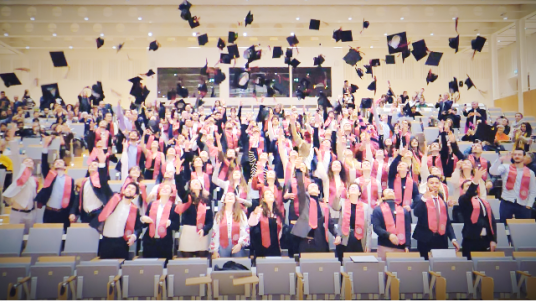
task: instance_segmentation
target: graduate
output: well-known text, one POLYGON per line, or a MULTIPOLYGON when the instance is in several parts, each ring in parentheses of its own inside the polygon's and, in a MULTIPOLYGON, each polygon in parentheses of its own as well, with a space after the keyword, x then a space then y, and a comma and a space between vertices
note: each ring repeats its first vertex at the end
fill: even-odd
POLYGON ((411 213, 404 207, 402 207, 402 201, 397 201, 395 197, 395 192, 391 189, 387 189, 383 191, 382 203, 373 210, 372 218, 373 230, 378 236, 378 256, 384 261, 387 252, 409 252, 409 248, 411 247, 411 213))
POLYGON ((263 192, 260 204, 250 216, 248 223, 251 228, 250 230, 251 242, 254 245, 255 257, 260 257, 281 256, 281 241, 284 217, 277 206, 275 196, 272 190, 266 188, 263 192))
POLYGON ((121 157, 120 163, 121 167, 121 177, 124 182, 129 175, 129 171, 134 167, 139 166, 142 159, 143 151, 141 144, 139 144, 139 136, 138 132, 134 130, 129 132, 128 137, 129 139, 123 145, 123 151, 121 157))
POLYGON ((248 246, 250 242, 249 228, 246 215, 240 202, 233 191, 228 191, 224 196, 223 205, 214 218, 214 224, 211 237, 210 252, 212 254, 212 258, 215 259, 222 257, 247 257, 246 251, 244 248, 248 246))
POLYGON ((160 188, 157 193, 156 200, 149 204, 145 215, 140 218, 143 228, 148 228, 143 237, 142 243, 143 247, 143 258, 165 258, 169 260, 173 258, 173 246, 174 238, 172 232, 180 229, 180 217, 175 211, 175 206, 171 199, 175 189, 173 184, 166 183, 160 184, 160 188))
POLYGON ((136 196, 140 194, 140 187, 135 183, 129 183, 123 190, 121 194, 115 194, 108 202, 102 211, 90 224, 90 225, 98 230, 102 235, 99 245, 99 255, 100 259, 129 259, 129 247, 135 243, 141 231, 141 225, 139 209, 133 202, 136 196))
POLYGON ((361 190, 358 184, 352 183, 349 187, 347 199, 340 198, 338 202, 340 206, 340 213, 337 231, 337 235, 334 242, 336 246, 336 253, 339 261, 342 261, 345 252, 371 252, 372 227, 371 222, 372 212, 372 208, 367 202, 363 202, 361 198, 361 190))
POLYGON ((427 190, 420 200, 416 200, 414 206, 414 213, 418 220, 412 237, 417 240, 418 248, 421 256, 428 260, 428 253, 433 249, 448 249, 448 240, 451 240, 456 250, 460 249, 452 226, 448 211, 448 205, 443 195, 439 193, 440 188, 442 184, 438 176, 434 175, 429 175, 427 181, 427 190))
POLYGON ((139 186, 140 192, 134 199, 133 203, 141 209, 140 211, 143 212, 147 209, 147 191, 146 187, 142 182, 143 178, 141 174, 141 170, 139 166, 134 166, 128 171, 128 175, 124 182, 120 192, 123 192, 127 185, 131 183, 134 183, 139 186))
POLYGON ((364 160, 361 166, 363 175, 354 181, 359 185, 360 192, 362 188, 362 193, 360 196, 361 201, 365 203, 373 209, 376 207, 377 201, 382 192, 381 185, 377 180, 377 178, 373 178, 371 174, 372 170, 372 165, 370 161, 364 160))
POLYGON ((223 193, 222 202, 226 199, 226 194, 229 192, 233 192, 238 200, 242 207, 247 208, 251 207, 252 204, 250 200, 247 199, 248 193, 248 186, 239 166, 235 167, 236 168, 228 171, 229 176, 225 180, 218 178, 222 162, 221 162, 216 165, 216 169, 212 172, 212 182, 217 186, 223 189, 223 193))
POLYGON ((391 165, 397 165, 397 173, 393 180, 389 179, 390 184, 389 188, 393 189, 397 203, 400 203, 407 211, 411 211, 411 208, 414 200, 420 197, 419 196, 418 183, 409 175, 408 170, 408 164, 403 161, 398 162, 394 161, 391 165))
POLYGON ((48 162, 48 148, 52 140, 53 136, 46 136, 43 140, 42 163, 41 161, 42 175, 46 175, 44 180, 43 187, 36 196, 36 200, 39 208, 46 205, 43 218, 43 223, 60 223, 64 224, 64 230, 70 226, 69 216, 71 208, 75 201, 75 192, 74 181, 70 176, 66 175, 66 167, 65 162, 61 159, 56 159, 53 163, 52 170, 48 162))
POLYGON ((149 179, 155 180, 159 177, 160 173, 164 174, 166 170, 166 162, 164 154, 160 151, 159 142, 153 139, 148 145, 150 149, 146 148, 146 144, 142 144, 142 149, 146 159, 145 163, 145 167, 144 178, 149 179))
POLYGON ((75 199, 73 206, 70 211, 69 219, 71 223, 76 222, 79 216, 82 223, 90 223, 94 218, 100 214, 103 208, 113 195, 113 193, 108 183, 107 176, 106 156, 102 149, 95 149, 97 152, 97 159, 91 162, 88 168, 89 177, 82 179, 80 185, 79 198, 75 199))
MULTIPOLYGON (((178 192, 177 186, 184 185, 176 182, 174 176, 175 174, 174 170, 168 170, 164 173, 162 182, 153 186, 153 187, 148 195, 147 199, 148 203, 157 200, 157 195, 161 190, 164 185, 172 185, 172 191, 170 197, 170 201, 174 204, 176 204, 180 198, 178 192)), ((182 161, 180 161, 178 165, 179 169, 182 161)))

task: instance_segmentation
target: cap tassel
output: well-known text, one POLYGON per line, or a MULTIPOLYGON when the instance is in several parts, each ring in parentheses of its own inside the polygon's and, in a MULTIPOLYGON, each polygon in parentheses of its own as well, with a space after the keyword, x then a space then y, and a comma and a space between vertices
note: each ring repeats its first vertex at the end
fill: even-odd
POLYGON ((458 34, 458 19, 460 18, 456 17, 455 22, 455 30, 458 34))

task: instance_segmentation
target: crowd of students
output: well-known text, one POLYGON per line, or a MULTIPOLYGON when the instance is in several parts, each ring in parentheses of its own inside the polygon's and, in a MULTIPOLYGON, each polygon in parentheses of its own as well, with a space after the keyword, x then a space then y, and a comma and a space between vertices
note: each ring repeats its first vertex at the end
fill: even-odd
POLYGON ((446 93, 437 101, 439 137, 431 143, 412 135, 411 124, 406 117, 417 117, 415 104, 424 101, 422 90, 411 101, 406 93, 395 99, 387 94, 372 103, 371 109, 361 108, 355 98, 344 98, 312 111, 267 106, 262 98, 255 113, 242 114, 242 106, 227 108, 223 100, 217 101, 208 114, 197 102, 196 107, 181 100, 163 104, 153 100, 125 109, 99 101, 95 103, 88 94, 81 94, 77 106, 56 103, 30 115, 28 98, 12 102, 2 93, 3 138, 1 164, 14 175, 5 187, 4 202, 11 207, 11 223, 24 223, 28 230, 39 218, 36 209, 44 207, 43 223, 63 223, 65 227, 77 222, 89 223, 103 234, 98 255, 102 258, 128 258, 130 245, 142 247, 144 257, 173 258, 173 231, 180 231, 178 250, 182 257, 201 257, 280 256, 282 249, 288 249, 289 256, 302 253, 329 251, 329 233, 333 236, 337 256, 341 259, 344 252, 371 252, 372 231, 378 235, 378 254, 410 251, 412 237, 417 240, 419 253, 427 259, 430 249, 447 249, 449 241, 467 257, 471 251, 495 250, 497 243, 496 222, 487 199, 491 191, 501 200, 500 219, 532 217, 536 194, 534 155, 528 153, 532 129, 519 112, 512 124, 504 117, 490 121, 485 111, 474 102, 461 113, 467 117, 463 140, 474 142, 469 150, 460 150, 454 130, 460 126, 459 112, 453 109, 452 95, 446 93), (76 141, 70 127, 74 123, 85 123, 85 131, 81 143, 89 150, 87 178, 73 180, 66 172, 72 144, 76 141), (41 182, 36 174, 33 160, 21 155, 18 136, 25 138, 31 136, 42 137, 41 182), (496 125, 499 130, 494 144, 480 142, 475 136, 475 129, 480 123, 496 125), (515 142, 513 151, 490 162, 481 156, 484 150, 500 150, 504 141, 515 142), (109 186, 110 173, 118 173, 123 183, 121 191, 115 194, 109 186), (60 139, 60 153, 49 165, 49 147, 54 139, 60 139), (456 238, 451 222, 464 223, 462 238, 456 238), (40 117, 56 119, 50 129, 41 129, 40 117), (143 179, 155 180, 157 185, 148 193, 143 179), (389 113, 379 113, 386 103, 395 103, 389 113), (32 125, 24 124, 24 118, 35 118, 32 125), (412 235, 411 223, 417 223, 412 235), (115 162, 115 170, 108 169, 115 162))

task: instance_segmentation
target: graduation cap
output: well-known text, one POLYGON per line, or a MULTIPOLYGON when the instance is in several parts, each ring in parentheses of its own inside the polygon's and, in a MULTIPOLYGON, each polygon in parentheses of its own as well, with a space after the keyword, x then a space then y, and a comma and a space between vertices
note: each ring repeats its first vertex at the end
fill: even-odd
POLYGON ((386 55, 385 60, 386 64, 395 64, 395 56, 393 55, 386 55))
POLYGON ((185 19, 183 20, 188 20, 191 18, 190 9, 192 5, 187 1, 186 0, 181 4, 179 5, 179 9, 181 12, 181 18, 185 19))
POLYGON ((465 83, 465 86, 466 84, 468 90, 470 90, 474 85, 475 89, 476 87, 469 76, 467 74, 467 78, 464 83, 465 83))
POLYGON ((357 74, 360 78, 361 80, 364 74, 362 69, 360 68, 356 68, 356 72, 357 74))
POLYGON ((21 83, 15 73, 3 73, 5 74, 0 74, 0 77, 3 81, 5 86, 8 87, 12 86, 21 85, 21 83))
POLYGON ((355 93, 359 88, 357 85, 351 84, 350 89, 351 93, 355 93))
POLYGON ((343 29, 339 29, 335 31, 334 30, 332 37, 336 42, 339 42, 341 40, 342 30, 343 29))
POLYGON ((491 144, 495 143, 494 142, 497 130, 497 127, 483 123, 479 123, 475 132, 474 136, 481 141, 485 141, 491 144))
POLYGON ((186 106, 186 102, 183 99, 179 100, 176 104, 176 108, 181 111, 184 110, 185 106, 186 106))
POLYGON ((155 74, 155 73, 151 68, 145 75, 149 77, 155 74))
POLYGON ((240 72, 236 73, 233 83, 235 88, 246 89, 247 89, 250 77, 250 75, 248 71, 244 69, 243 68, 240 72))
POLYGON ((233 57, 232 56, 232 55, 224 53, 221 53, 220 56, 220 62, 224 64, 230 64, 233 57))
POLYGON ((226 45, 224 41, 220 38, 219 39, 217 45, 217 47, 221 50, 223 50, 224 49, 226 45))
POLYGON ((287 48, 285 54, 286 58, 292 58, 293 56, 293 49, 291 48, 287 48))
POLYGON ((273 54, 272 58, 280 58, 282 55, 283 53, 282 48, 283 47, 277 46, 273 48, 273 54))
POLYGON ((346 30, 348 31, 341 31, 340 37, 342 42, 351 42, 353 41, 352 32, 351 30, 346 30))
POLYGON ((266 96, 269 97, 273 97, 275 95, 275 91, 272 86, 268 85, 266 87, 266 96))
POLYGON ((225 81, 226 77, 225 72, 224 74, 220 68, 216 69, 216 72, 214 76, 214 83, 218 85, 225 81))
POLYGON ((308 89, 311 83, 309 79, 307 78, 302 78, 299 82, 299 86, 304 89, 308 89))
POLYGON ((56 52, 50 52, 50 54, 54 67, 66 67, 68 66, 65 55, 63 51, 60 51, 56 52))
POLYGON ((104 39, 103 39, 100 37, 99 36, 96 40, 96 44, 98 49, 102 47, 104 44, 104 39))
POLYGON ((453 49, 455 49, 455 53, 457 53, 459 48, 459 35, 453 38, 449 38, 449 47, 453 49))
POLYGON ((51 84, 41 85, 42 94, 45 99, 47 98, 51 98, 54 99, 60 97, 60 95, 59 88, 57 83, 55 83, 51 84))
POLYGON ((172 90, 168 91, 167 96, 167 100, 175 100, 177 95, 177 93, 173 88, 172 90))
POLYGON ((413 43, 412 42, 413 50, 411 51, 416 60, 418 61, 427 56, 427 50, 428 50, 426 46, 425 40, 423 39, 413 43))
POLYGON ((449 90, 452 92, 450 93, 459 92, 458 83, 457 79, 454 76, 453 81, 449 82, 449 90))
POLYGON ((400 33, 399 33, 387 36, 387 42, 388 46, 389 54, 399 53, 408 50, 408 44, 407 39, 406 32, 402 32, 400 33))
POLYGON ((151 42, 149 46, 149 51, 154 51, 159 50, 157 49, 161 46, 160 43, 156 40, 152 42, 151 42))
POLYGON ((481 36, 477 36, 476 39, 472 40, 471 42, 471 46, 474 51, 473 56, 473 58, 477 51, 480 52, 481 52, 486 41, 486 38, 485 38, 481 36))
POLYGON ((200 69, 200 75, 207 75, 208 65, 208 60, 206 60, 206 62, 205 66, 200 69))
POLYGON ((124 42, 120 44, 117 46, 117 52, 119 52, 123 47, 125 43, 124 42))
POLYGON ((362 98, 360 106, 360 108, 367 109, 372 107, 373 99, 371 98, 362 98))
POLYGON ((373 82, 371 82, 367 88, 369 90, 374 91, 374 95, 376 92, 376 79, 375 76, 373 82))
POLYGON ((325 93, 324 92, 320 92, 317 96, 317 102, 319 106, 323 106, 325 108, 329 107, 333 107, 330 102, 325 93))
POLYGON ((259 60, 261 59, 262 51, 263 50, 257 50, 255 49, 255 45, 253 45, 244 51, 244 56, 248 61, 248 63, 250 63, 254 61, 259 60))
POLYGON ((348 52, 343 58, 344 61, 348 64, 352 66, 356 65, 357 63, 358 62, 362 60, 362 58, 359 51, 355 49, 351 48, 348 52))
POLYGON ((246 26, 252 24, 253 20, 253 13, 252 15, 250 10, 245 18, 245 27, 248 27, 246 26))
POLYGON ((228 43, 232 44, 233 43, 237 40, 238 36, 239 35, 235 32, 229 31, 228 38, 228 43))
POLYGON ((259 75, 256 80, 255 83, 257 86, 261 86, 261 87, 265 85, 267 81, 266 80, 264 76, 265 75, 259 75))
POLYGON ((436 66, 438 66, 442 57, 443 53, 437 52, 435 52, 431 51, 426 61, 425 65, 436 66))
POLYGON ((380 60, 378 59, 373 59, 371 60, 370 61, 370 66, 372 67, 376 67, 381 65, 380 62, 380 60))
POLYGON ((310 21, 309 29, 312 30, 319 30, 320 26, 320 20, 312 19, 310 21))
POLYGON ((323 55, 319 55, 319 56, 314 58, 314 66, 320 66, 321 68, 321 64, 324 63, 325 60, 323 55))
POLYGON ((297 35, 293 35, 291 36, 290 36, 286 38, 290 46, 292 47, 296 46, 299 42, 296 36, 297 35))
POLYGON ((177 84, 177 94, 183 98, 184 98, 188 97, 189 93, 187 88, 183 86, 181 85, 183 84, 177 84))
POLYGON ((239 52, 238 47, 237 45, 228 45, 227 48, 229 55, 231 59, 234 58, 239 58, 240 56, 239 52))
POLYGON ((138 76, 135 77, 128 80, 128 81, 134 84, 137 84, 141 82, 142 78, 141 78, 138 76))
POLYGON ((203 83, 198 85, 198 89, 197 87, 199 93, 204 93, 205 95, 208 91, 208 88, 206 83, 205 82, 203 83))
POLYGON ((369 27, 370 23, 369 21, 365 21, 363 18, 363 28, 361 32, 365 29, 367 29, 369 27))
POLYGON ((290 65, 294 67, 295 69, 301 62, 294 58, 294 60, 293 58, 290 62, 290 65))
POLYGON ((367 74, 371 74, 373 77, 373 70, 371 65, 364 65, 364 67, 366 70, 365 74, 366 73, 367 74))
POLYGON ((434 82, 438 77, 438 75, 432 73, 432 70, 430 69, 426 78, 427 86, 430 82, 434 82))
POLYGON ((199 18, 195 16, 189 19, 188 20, 189 25, 191 28, 192 29, 196 28, 196 27, 200 26, 199 19, 199 18))
POLYGON ((203 35, 198 36, 198 44, 201 46, 203 46, 208 43, 208 36, 207 34, 203 34, 203 35))
POLYGON ((463 81, 459 81, 459 87, 463 87, 464 83, 463 81))

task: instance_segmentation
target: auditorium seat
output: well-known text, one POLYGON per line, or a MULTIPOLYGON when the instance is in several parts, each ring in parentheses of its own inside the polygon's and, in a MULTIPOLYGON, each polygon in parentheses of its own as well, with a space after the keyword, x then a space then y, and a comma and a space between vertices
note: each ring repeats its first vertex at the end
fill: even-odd
POLYGON ((518 289, 519 293, 518 298, 525 297, 529 300, 536 300, 536 252, 513 252, 513 258, 517 261, 518 265, 518 269, 517 273, 518 277, 518 289))
POLYGON ((303 290, 304 298, 315 300, 319 299, 326 300, 332 300, 336 299, 337 295, 340 295, 341 285, 341 269, 340 262, 335 257, 331 258, 316 259, 310 258, 305 260, 302 256, 300 260, 300 272, 303 277, 303 290))
POLYGON ((511 256, 513 251, 514 251, 514 247, 510 246, 506 231, 506 229, 504 223, 497 223, 497 249, 498 251, 502 251, 504 252, 506 256, 511 256))
POLYGON ((507 299, 514 298, 517 294, 517 281, 516 277, 517 263, 512 257, 487 257, 486 252, 478 253, 483 257, 475 257, 475 253, 472 253, 472 257, 474 264, 474 270, 483 274, 487 277, 492 278, 494 286, 493 288, 494 298, 507 299))
MULTIPOLYGON (((393 274, 400 280, 400 288, 399 286, 400 299, 424 299, 429 292, 429 279, 428 275, 429 267, 429 261, 419 256, 419 253, 386 253, 387 271, 393 274)), ((391 297, 391 299, 395 299, 395 297, 391 297)))
MULTIPOLYGON (((60 289, 59 284, 63 283, 67 280, 74 280, 75 266, 75 257, 61 256, 63 257, 39 257, 38 261, 30 267, 31 281, 31 300, 54 300, 59 298, 60 289)), ((76 295, 72 296, 72 292, 68 292, 69 284, 64 288, 69 294, 66 299, 74 299, 76 295)))
POLYGON ((436 140, 439 136, 439 129, 436 127, 425 127, 424 130, 425 137, 427 142, 432 142, 436 140))
MULTIPOLYGON (((77 299, 103 299, 107 298, 108 290, 108 284, 119 275, 120 269, 120 264, 124 261, 116 259, 105 259, 107 260, 86 261, 82 261, 76 266, 77 280, 77 299)), ((120 299, 120 296, 116 298, 120 299)))
POLYGON ((36 262, 38 256, 58 256, 61 250, 63 233, 63 224, 59 223, 36 223, 30 230, 26 246, 21 256, 28 256, 32 257, 32 264, 36 262))
POLYGON ((31 263, 31 257, 0 257, 0 299, 12 299, 21 300, 30 298, 30 286, 28 277, 31 263), (15 288, 8 297, 9 290, 13 287, 15 288))
POLYGON ((64 251, 60 254, 67 256, 75 256, 77 265, 81 261, 88 261, 97 257, 100 235, 94 228, 89 227, 89 223, 73 223, 67 230, 64 251))
POLYGON ((345 300, 363 299, 368 300, 379 300, 384 293, 385 287, 385 276, 384 272, 385 268, 385 262, 378 258, 377 254, 357 253, 345 253, 343 261, 343 273, 348 275, 351 297, 346 296, 344 277, 343 278, 343 286, 341 292, 343 292, 345 300), (367 255, 376 256, 378 262, 355 262, 349 257, 356 256, 364 256, 367 255))
MULTIPOLYGON (((2 224, 0 227, 0 238, 2 238, 2 244, 0 244, 0 257, 14 257, 19 256, 22 248, 25 226, 24 224, 2 224)), ((0 298, 2 297, 0 294, 0 298)))
POLYGON ((500 221, 500 202, 502 202, 498 199, 491 198, 487 199, 487 200, 490 205, 494 216, 496 221, 500 221))
POLYGON ((452 257, 444 258, 435 256, 430 258, 430 270, 439 274, 446 279, 446 287, 445 291, 448 299, 466 299, 473 291, 472 285, 473 279, 472 274, 473 262, 463 257, 452 257))
POLYGON ((175 258, 177 259, 170 260, 167 265, 167 295, 169 299, 178 297, 184 299, 193 299, 207 297, 207 291, 206 284, 194 285, 186 285, 186 281, 188 278, 201 277, 207 276, 208 264, 207 259, 199 258, 175 258))
POLYGON ((536 251, 536 242, 535 238, 536 230, 536 224, 533 219, 524 220, 518 219, 508 219, 507 223, 512 243, 516 251, 536 251))
POLYGON ((251 259, 243 257, 245 258, 222 258, 214 259, 212 263, 213 267, 217 266, 221 268, 226 262, 231 261, 244 265, 249 270, 236 270, 216 271, 212 270, 210 276, 212 280, 212 291, 214 299, 226 300, 233 299, 241 299, 254 294, 251 290, 247 293, 246 288, 250 288, 243 285, 234 285, 234 279, 254 277, 254 273, 251 269, 251 259))
POLYGON ((156 298, 158 293, 158 284, 161 277, 165 277, 164 270, 165 259, 137 259, 135 260, 129 260, 125 261, 122 267, 122 276, 123 280, 122 285, 122 293, 123 299, 130 299, 134 298, 139 299, 156 298))
POLYGON ((85 124, 83 123, 72 123, 70 127, 72 132, 75 137, 83 138, 84 136, 84 132, 85 124))
POLYGON ((296 263, 294 259, 286 258, 269 258, 257 258, 256 263, 256 273, 259 279, 258 292, 261 299, 276 300, 290 300, 291 296, 296 296, 296 263))

